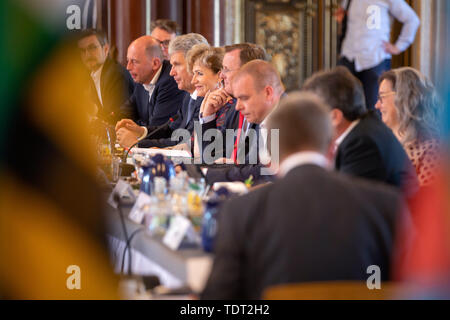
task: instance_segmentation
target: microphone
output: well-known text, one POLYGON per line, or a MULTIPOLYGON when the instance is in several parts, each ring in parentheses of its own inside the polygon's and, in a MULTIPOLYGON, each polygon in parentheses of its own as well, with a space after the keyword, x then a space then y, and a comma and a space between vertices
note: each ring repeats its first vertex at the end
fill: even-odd
MULTIPOLYGON (((154 135, 156 133, 165 128, 171 123, 175 121, 179 118, 179 114, 176 114, 168 120, 165 124, 159 126, 155 129, 146 135, 142 140, 147 139, 154 135)), ((132 145, 128 148, 123 160, 123 162, 126 162, 126 160, 131 149, 136 146, 139 142, 138 140, 137 142, 132 145)))

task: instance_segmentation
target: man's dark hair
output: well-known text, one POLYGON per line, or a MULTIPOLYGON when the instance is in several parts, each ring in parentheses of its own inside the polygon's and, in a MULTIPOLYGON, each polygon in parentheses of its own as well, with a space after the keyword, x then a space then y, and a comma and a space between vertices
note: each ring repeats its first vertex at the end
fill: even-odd
POLYGON ((236 50, 240 50, 240 54, 241 66, 245 64, 250 61, 258 59, 266 61, 270 61, 270 57, 262 46, 251 43, 240 43, 238 44, 228 45, 224 47, 226 53, 236 50))
POLYGON ((333 109, 337 109, 341 110, 346 120, 353 121, 363 116, 366 112, 365 97, 363 87, 360 81, 355 77, 345 67, 339 66, 330 70, 317 72, 307 79, 303 85, 302 90, 315 92, 317 94, 333 109))
POLYGON ((175 21, 167 19, 158 19, 152 22, 150 28, 152 32, 155 28, 159 28, 171 34, 177 34, 178 26, 178 25, 175 21))
POLYGON ((329 108, 316 94, 308 92, 292 92, 280 101, 279 105, 269 117, 268 122, 269 129, 279 129, 279 146, 280 156, 285 157, 293 153, 300 151, 318 151, 325 154, 331 142, 333 130, 328 112, 329 108))
POLYGON ((102 47, 106 44, 108 44, 108 39, 106 34, 103 30, 91 29, 86 29, 79 32, 78 40, 94 35, 96 36, 99 42, 102 47))

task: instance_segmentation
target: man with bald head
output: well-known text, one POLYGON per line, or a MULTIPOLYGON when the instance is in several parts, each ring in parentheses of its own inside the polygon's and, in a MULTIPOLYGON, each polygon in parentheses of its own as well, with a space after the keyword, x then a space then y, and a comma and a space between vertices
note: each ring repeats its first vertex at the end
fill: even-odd
MULTIPOLYGON (((164 124, 173 116, 177 113, 185 96, 185 92, 178 89, 177 83, 170 75, 170 63, 163 59, 163 54, 158 40, 150 36, 142 36, 131 43, 128 49, 127 56, 127 69, 136 83, 136 87, 132 96, 122 107, 123 113, 133 120, 139 125, 146 126, 156 126, 164 124)), ((120 135, 118 139, 120 142, 120 135)))
POLYGON ((242 66, 232 79, 231 85, 234 97, 236 98, 236 110, 242 114, 248 123, 248 126, 244 125, 237 138, 238 150, 237 160, 240 165, 224 169, 218 169, 212 168, 207 171, 207 179, 209 183, 224 181, 244 181, 252 175, 254 180, 263 179, 267 178, 261 175, 262 163, 268 164, 270 160, 267 153, 268 148, 267 141, 267 131, 262 129, 266 129, 266 124, 269 114, 275 109, 284 93, 284 88, 279 75, 275 68, 269 62, 257 59, 249 62, 242 66), (262 155, 266 159, 261 159, 262 155), (258 152, 260 148, 262 152, 258 152))
POLYGON ((119 138, 118 141, 122 146, 128 148, 139 141, 138 146, 142 148, 147 147, 158 147, 162 148, 176 145, 180 141, 171 139, 173 132, 177 129, 185 129, 192 132, 194 127, 194 120, 198 118, 200 106, 203 99, 194 94, 195 88, 192 83, 193 74, 189 73, 186 58, 187 52, 196 44, 208 44, 207 40, 201 35, 196 33, 191 33, 179 36, 170 42, 169 48, 171 69, 170 74, 174 79, 177 84, 179 89, 186 92, 184 100, 178 113, 178 118, 163 128, 161 128, 153 135, 147 139, 138 138, 145 137, 147 133, 156 130, 156 127, 151 127, 139 126, 129 119, 125 119, 117 123, 116 128, 116 133, 119 138))

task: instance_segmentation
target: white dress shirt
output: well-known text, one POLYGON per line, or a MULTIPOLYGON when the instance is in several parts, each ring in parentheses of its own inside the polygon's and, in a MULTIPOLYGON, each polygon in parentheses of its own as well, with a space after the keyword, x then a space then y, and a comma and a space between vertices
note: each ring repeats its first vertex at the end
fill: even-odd
POLYGON ((162 69, 162 64, 154 76, 149 84, 143 84, 143 86, 145 89, 145 90, 149 92, 149 101, 151 100, 152 94, 154 90, 156 84, 160 76, 162 69))
POLYGON ((347 128, 335 141, 336 149, 348 135, 353 129, 353 128, 357 126, 360 121, 360 119, 358 119, 351 122, 351 123, 347 128))
MULTIPOLYGON (((420 24, 420 20, 412 8, 403 0, 352 0, 349 9, 347 21, 347 29, 345 38, 342 47, 342 55, 350 61, 355 61, 355 68, 357 72, 375 67, 383 61, 392 57, 383 49, 383 41, 390 42, 391 20, 391 15, 404 24, 395 45, 401 52, 405 50, 411 45, 414 40, 416 32, 420 24)), ((342 8, 346 8, 348 0, 344 0, 342 4, 342 8)))
POLYGON ((297 167, 301 165, 311 164, 319 166, 324 168, 328 168, 329 163, 326 157, 318 152, 308 151, 303 152, 299 152, 292 154, 285 159, 281 164, 279 170, 279 174, 281 177, 285 176, 288 172, 297 167))
POLYGON ((90 75, 94 83, 99 100, 102 105, 103 105, 101 93, 101 85, 100 85, 102 69, 103 69, 103 65, 101 65, 99 69, 95 71, 91 72, 91 74, 90 75))

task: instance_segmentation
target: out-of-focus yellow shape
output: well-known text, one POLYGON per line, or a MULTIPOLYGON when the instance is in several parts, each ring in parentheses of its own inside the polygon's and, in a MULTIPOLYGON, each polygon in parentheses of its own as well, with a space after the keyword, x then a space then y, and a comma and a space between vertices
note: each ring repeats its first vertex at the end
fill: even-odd
POLYGON ((109 266, 108 257, 104 249, 96 243, 92 236, 72 222, 69 216, 61 212, 37 192, 21 184, 12 176, 2 175, 0 179, 0 213, 0 247, 1 261, 0 266, 0 286, 6 293, 8 298, 19 299, 118 299, 118 289, 117 280, 109 266), (81 273, 81 290, 69 290, 65 284, 70 275, 65 272, 70 265, 76 265, 80 267, 81 273))

